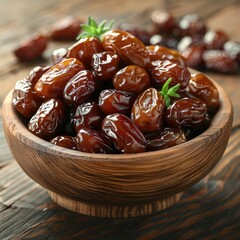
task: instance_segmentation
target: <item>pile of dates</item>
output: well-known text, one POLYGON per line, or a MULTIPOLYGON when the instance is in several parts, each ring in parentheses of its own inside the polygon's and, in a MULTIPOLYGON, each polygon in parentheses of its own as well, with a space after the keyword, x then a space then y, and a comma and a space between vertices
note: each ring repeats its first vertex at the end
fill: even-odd
POLYGON ((156 10, 151 14, 152 26, 148 30, 140 28, 131 24, 123 24, 119 27, 123 30, 128 31, 142 40, 146 44, 159 45, 178 50, 184 57, 188 66, 193 68, 203 70, 207 69, 222 73, 239 73, 240 57, 240 43, 232 40, 230 38, 223 30, 213 30, 209 29, 204 21, 200 16, 195 14, 189 15, 185 15, 177 20, 174 16, 167 12, 160 10, 156 10))
POLYGON ((29 131, 39 137, 59 146, 90 153, 137 153, 165 149, 185 142, 195 137, 207 129, 220 106, 219 95, 216 87, 207 76, 201 73, 191 73, 188 68, 185 59, 177 52, 161 46, 146 46, 137 38, 128 32, 121 30, 110 30, 111 25, 106 27, 104 22, 98 25, 93 19, 89 18, 89 24, 82 27, 87 31, 80 35, 80 40, 67 49, 58 49, 53 52, 52 61, 52 66, 36 66, 25 79, 17 81, 13 93, 12 104, 23 118, 29 131))

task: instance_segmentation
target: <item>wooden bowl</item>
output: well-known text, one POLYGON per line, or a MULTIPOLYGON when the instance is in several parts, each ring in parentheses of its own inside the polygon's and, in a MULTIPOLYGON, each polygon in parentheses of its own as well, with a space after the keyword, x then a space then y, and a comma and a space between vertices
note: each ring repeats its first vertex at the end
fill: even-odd
POLYGON ((220 95, 221 107, 212 122, 211 126, 203 133, 192 140, 185 143, 168 149, 151 152, 132 154, 89 154, 63 148, 52 144, 37 137, 29 132, 12 106, 12 91, 8 94, 3 105, 3 124, 6 137, 13 155, 26 174, 49 191, 50 197, 61 206, 70 210, 89 215, 103 217, 133 217, 155 213, 172 205, 181 197, 182 193, 209 173, 221 158, 228 142, 233 118, 231 102, 223 89, 215 82, 220 95))

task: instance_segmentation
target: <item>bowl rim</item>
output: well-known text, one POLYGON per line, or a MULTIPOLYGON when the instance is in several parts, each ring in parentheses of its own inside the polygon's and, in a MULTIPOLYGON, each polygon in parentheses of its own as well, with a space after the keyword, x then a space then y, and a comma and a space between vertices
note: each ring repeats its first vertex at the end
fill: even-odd
POLYGON ((219 133, 220 130, 225 127, 230 118, 232 118, 232 105, 231 101, 222 86, 208 76, 208 77, 214 84, 217 88, 219 93, 220 103, 220 107, 218 111, 215 115, 208 129, 196 137, 184 143, 175 146, 170 148, 154 151, 138 153, 124 154, 113 154, 91 153, 82 152, 61 147, 53 144, 36 136, 28 130, 21 120, 17 115, 17 112, 14 108, 12 104, 12 98, 13 88, 6 96, 2 106, 2 116, 3 120, 11 133, 14 134, 16 138, 29 146, 31 142, 31 147, 46 152, 50 152, 55 155, 60 156, 64 156, 64 158, 68 158, 69 160, 79 158, 82 160, 91 161, 97 161, 126 162, 131 162, 138 161, 142 158, 152 157, 162 155, 160 154, 166 155, 168 151, 168 153, 173 153, 179 151, 183 148, 190 148, 196 146, 198 142, 207 140, 211 136, 219 133))

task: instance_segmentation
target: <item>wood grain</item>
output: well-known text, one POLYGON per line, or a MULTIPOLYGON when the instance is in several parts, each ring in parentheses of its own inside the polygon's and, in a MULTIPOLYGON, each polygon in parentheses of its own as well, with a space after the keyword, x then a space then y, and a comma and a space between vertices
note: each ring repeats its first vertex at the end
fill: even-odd
POLYGON ((178 193, 185 190, 208 174, 220 159, 226 147, 232 124, 232 108, 230 100, 222 88, 216 83, 219 93, 221 106, 210 126, 204 133, 190 141, 172 148, 158 151, 135 154, 89 154, 61 148, 36 137, 27 130, 14 110, 11 103, 12 91, 6 98, 3 105, 3 125, 7 140, 14 157, 22 168, 31 178, 50 191, 52 199, 68 209, 95 216, 110 217, 130 217, 151 214, 174 204, 179 198, 178 193))

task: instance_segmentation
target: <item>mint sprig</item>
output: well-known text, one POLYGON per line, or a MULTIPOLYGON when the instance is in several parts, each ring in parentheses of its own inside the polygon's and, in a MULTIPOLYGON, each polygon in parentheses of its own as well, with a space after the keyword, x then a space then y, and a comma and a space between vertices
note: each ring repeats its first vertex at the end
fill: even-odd
POLYGON ((83 31, 77 38, 77 40, 79 40, 86 37, 92 37, 92 36, 96 37, 100 39, 102 35, 110 30, 111 30, 112 27, 114 22, 113 19, 107 26, 106 24, 106 20, 104 20, 99 24, 97 24, 95 20, 93 18, 89 17, 88 18, 88 24, 83 24, 82 23, 81 28, 83 31))
POLYGON ((177 92, 180 86, 180 83, 179 83, 174 86, 170 88, 169 87, 170 82, 171 84, 172 78, 169 78, 164 84, 162 87, 161 91, 159 93, 163 96, 166 106, 169 107, 171 102, 171 97, 174 97, 179 98, 180 96, 177 92))

